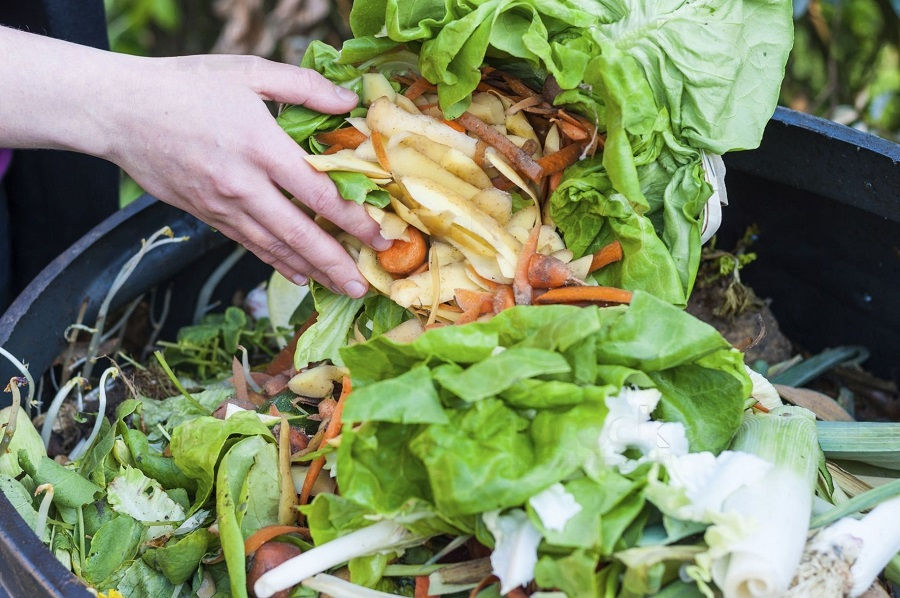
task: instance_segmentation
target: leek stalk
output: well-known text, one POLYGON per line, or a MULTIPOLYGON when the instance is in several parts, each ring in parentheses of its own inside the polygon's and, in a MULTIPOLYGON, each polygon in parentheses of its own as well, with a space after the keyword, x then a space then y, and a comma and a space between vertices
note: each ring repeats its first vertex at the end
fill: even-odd
POLYGON ((726 515, 737 515, 744 533, 727 546, 726 555, 713 562, 711 569, 713 579, 725 595, 737 598, 775 596, 788 589, 805 547, 817 474, 819 455, 814 414, 804 408, 784 406, 774 409, 768 414, 751 413, 746 416, 733 441, 731 450, 753 454, 772 463, 773 467, 759 480, 740 489, 726 500, 723 511, 726 515))
POLYGON ((260 576, 254 585, 254 592, 258 598, 268 598, 303 581, 351 559, 418 543, 425 539, 413 534, 401 526, 389 520, 383 520, 375 524, 352 532, 346 535, 317 546, 310 550, 288 560, 260 576))
POLYGON ((874 422, 827 422, 823 421, 816 424, 820 446, 828 459, 843 459, 853 461, 858 461, 893 470, 900 470, 900 423, 874 422))

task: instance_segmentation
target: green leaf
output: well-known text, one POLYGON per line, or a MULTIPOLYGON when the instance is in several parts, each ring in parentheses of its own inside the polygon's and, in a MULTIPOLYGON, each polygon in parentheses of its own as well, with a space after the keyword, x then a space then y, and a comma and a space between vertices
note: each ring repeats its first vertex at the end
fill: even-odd
POLYGON ((674 130, 697 147, 704 147, 716 153, 756 147, 766 123, 773 113, 793 36, 792 3, 767 0, 706 0, 694 3, 686 3, 670 0, 654 3, 650 8, 638 0, 625 0, 621 7, 623 18, 591 28, 594 38, 614 43, 625 59, 638 62, 644 71, 658 103, 668 107, 674 130))
POLYGON ((568 596, 577 596, 587 598, 599 597, 604 595, 600 591, 595 575, 598 559, 595 553, 591 553, 582 549, 578 549, 565 556, 556 556, 546 555, 541 557, 535 567, 535 580, 541 587, 558 588, 568 596))
POLYGON ((381 422, 368 422, 356 429, 343 429, 341 437, 341 447, 339 451, 337 464, 342 495, 359 505, 366 505, 380 513, 393 514, 398 512, 412 499, 431 500, 428 474, 423 464, 409 448, 409 444, 423 426, 417 425, 405 425, 381 422))
POLYGON ((565 411, 539 411, 531 417, 526 417, 509 408, 499 399, 489 398, 450 412, 450 425, 428 425, 411 440, 410 450, 427 468, 435 503, 439 512, 448 516, 460 516, 520 505, 533 495, 570 475, 580 467, 583 461, 598 450, 597 441, 606 411, 604 405, 587 402, 565 411))
POLYGON ((442 424, 450 422, 443 410, 428 367, 420 364, 397 377, 367 385, 354 391, 347 397, 343 415, 343 422, 348 423, 371 421, 382 421, 407 424, 428 423, 442 424))
POLYGON ((335 115, 323 114, 305 106, 293 105, 284 108, 276 120, 280 127, 296 142, 305 147, 308 140, 317 133, 335 129, 344 123, 344 117, 335 115))
POLYGON ((138 430, 127 428, 122 430, 122 438, 132 455, 137 469, 147 476, 157 481, 164 487, 168 489, 177 488, 183 488, 192 493, 196 491, 197 485, 196 481, 188 477, 178 468, 173 459, 151 448, 148 438, 138 430))
POLYGON ((49 484, 53 485, 54 489, 53 503, 61 507, 76 508, 94 501, 102 493, 102 488, 84 478, 72 469, 63 466, 48 457, 42 457, 33 461, 29 452, 21 448, 18 454, 19 465, 32 479, 36 485, 49 484))
POLYGON ((329 493, 317 494, 310 504, 301 508, 301 512, 306 515, 308 525, 315 544, 320 545, 328 542, 348 532, 371 525, 371 518, 372 512, 345 497, 329 493))
MULTIPOLYGON (((0 456, 0 474, 15 478, 21 474, 22 470, 17 461, 18 450, 24 450, 28 452, 33 460, 46 456, 46 451, 40 434, 35 427, 25 410, 17 407, 15 411, 16 416, 15 431, 4 451, 0 456)), ((5 435, 13 408, 10 406, 0 409, 0 435, 5 435)))
MULTIPOLYGON (((168 522, 181 522, 186 518, 186 514, 182 507, 172 500, 157 481, 147 477, 139 470, 125 465, 122 474, 113 479, 108 486, 106 498, 113 510, 121 514, 125 514, 144 524, 168 522)), ((175 529, 170 524, 161 527, 175 529)))
POLYGON ((717 453, 726 448, 741 423, 743 410, 743 397, 749 396, 740 380, 726 371, 707 368, 696 365, 684 365, 669 370, 648 373, 663 395, 654 413, 654 419, 684 423, 691 452, 710 451, 717 453))
MULTIPOLYGON (((364 315, 367 321, 371 323, 371 331, 370 338, 376 337, 394 328, 403 322, 413 317, 410 311, 394 302, 389 298, 380 294, 365 298, 364 309, 364 315)), ((364 324, 359 327, 365 330, 366 326, 364 324)))
POLYGON ((200 404, 204 411, 198 410, 195 405, 180 394, 175 396, 160 400, 145 398, 141 399, 142 420, 147 431, 148 438, 152 440, 162 439, 162 435, 157 428, 160 424, 170 435, 180 424, 194 419, 201 415, 207 415, 224 401, 234 396, 234 387, 230 383, 222 382, 207 386, 202 392, 195 392, 191 395, 196 403, 200 404))
POLYGON ((390 197, 387 191, 380 187, 364 174, 356 172, 336 171, 328 171, 328 175, 334 183, 341 197, 361 205, 367 203, 380 208, 386 207, 390 202, 390 197))
POLYGON ((239 498, 242 505, 246 505, 241 523, 241 527, 244 537, 248 537, 263 527, 279 523, 278 516, 281 497, 281 478, 278 466, 278 456, 276 444, 267 442, 262 445, 258 443, 253 456, 253 461, 248 472, 243 477, 244 481, 239 498))
POLYGON ((175 586, 161 573, 156 571, 141 559, 136 559, 114 579, 114 584, 105 586, 107 590, 116 589, 124 596, 172 596, 175 592, 175 586))
POLYGON ((646 293, 637 292, 634 296, 630 307, 598 339, 597 358, 602 363, 634 367, 643 371, 657 371, 696 361, 698 359, 719 351, 731 352, 731 345, 711 326, 677 308, 646 293))
POLYGON ((438 381, 441 386, 449 390, 464 401, 475 402, 498 394, 522 380, 553 374, 561 374, 570 372, 571 368, 563 356, 556 352, 531 348, 511 348, 502 351, 458 373, 439 376, 438 381))
POLYGON ((177 585, 186 582, 193 576, 208 548, 216 537, 204 528, 192 532, 181 538, 170 540, 164 547, 148 550, 142 554, 142 558, 145 563, 162 573, 170 583, 177 585))
POLYGON ((103 425, 97 439, 78 463, 78 471, 83 476, 90 476, 92 480, 104 487, 106 486, 106 480, 104 476, 104 468, 100 465, 112 451, 119 428, 124 420, 140 409, 141 402, 134 399, 126 399, 116 409, 116 419, 114 425, 103 425))
MULTIPOLYGON (((32 496, 20 482, 6 474, 0 473, 0 490, 11 504, 13 508, 22 518, 25 522, 33 531, 37 516, 37 511, 34 509, 32 496)), ((41 540, 45 541, 50 537, 47 536, 41 540)))
POLYGON ((583 508, 570 518, 562 530, 547 529, 529 506, 529 513, 534 524, 542 533, 547 543, 554 546, 570 548, 581 548, 597 552, 601 549, 603 537, 602 522, 606 514, 641 487, 642 483, 630 480, 609 469, 605 469, 599 480, 583 477, 563 483, 565 491, 572 495, 577 503, 583 508))
POLYGON ((338 61, 343 64, 356 64, 374 59, 395 49, 401 44, 387 37, 377 37, 373 35, 355 37, 347 40, 342 45, 338 61))
MULTIPOLYGON (((273 514, 270 509, 251 509, 248 484, 248 478, 261 455, 267 452, 276 453, 274 445, 257 434, 243 439, 234 444, 224 456, 216 477, 216 510, 220 540, 228 567, 232 596, 247 597, 246 568, 244 548, 245 531, 244 522, 249 513, 248 522, 250 529, 248 535, 263 525, 277 522, 277 499, 273 514), (267 519, 266 513, 273 515, 267 519)), ((269 461, 268 466, 274 470, 276 477, 274 485, 270 479, 267 484, 254 490, 267 496, 280 495, 280 485, 277 479, 277 455, 270 459, 262 458, 262 462, 269 461)), ((272 501, 262 500, 268 505, 272 501)))
POLYGON ((340 363, 339 351, 345 344, 351 325, 364 303, 364 298, 356 299, 332 292, 318 284, 311 284, 310 289, 315 301, 317 319, 298 340, 294 358, 294 365, 299 370, 314 362, 329 359, 336 363, 340 363))
POLYGON ((262 436, 274 443, 274 438, 266 425, 261 422, 255 412, 237 412, 225 421, 206 416, 195 418, 184 423, 173 431, 170 447, 175 463, 184 474, 197 481, 197 492, 189 515, 202 506, 210 496, 214 483, 215 470, 223 451, 232 443, 235 438, 251 436, 262 436))
POLYGON ((351 582, 368 588, 375 588, 383 576, 388 561, 392 559, 393 555, 386 553, 377 553, 373 555, 351 559, 348 563, 351 582))
POLYGON ((92 538, 82 571, 83 576, 89 583, 96 584, 108 578, 118 568, 124 563, 131 561, 136 555, 144 534, 145 527, 128 515, 120 515, 102 526, 92 538))

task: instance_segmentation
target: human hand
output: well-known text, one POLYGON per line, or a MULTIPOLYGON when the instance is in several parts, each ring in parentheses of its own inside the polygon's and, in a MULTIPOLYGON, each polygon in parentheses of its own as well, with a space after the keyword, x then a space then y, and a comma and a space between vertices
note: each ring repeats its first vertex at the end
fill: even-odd
POLYGON ((328 176, 313 170, 303 158, 304 152, 276 123, 262 99, 305 105, 325 113, 345 113, 357 105, 357 94, 335 86, 315 72, 252 57, 212 55, 169 59, 138 59, 140 66, 128 78, 132 95, 127 100, 131 108, 119 114, 117 130, 106 156, 121 166, 150 194, 192 214, 242 244, 289 279, 301 285, 310 277, 338 292, 359 298, 367 291, 367 283, 341 245, 280 191, 285 190, 308 208, 379 251, 391 245, 381 237, 378 226, 358 204, 341 199, 328 176))

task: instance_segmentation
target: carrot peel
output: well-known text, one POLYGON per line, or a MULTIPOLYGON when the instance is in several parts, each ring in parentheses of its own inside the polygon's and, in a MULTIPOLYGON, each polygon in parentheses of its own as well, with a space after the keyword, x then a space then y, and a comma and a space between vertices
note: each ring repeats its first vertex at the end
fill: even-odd
POLYGON ((605 266, 622 260, 624 256, 621 243, 617 240, 610 243, 602 248, 594 254, 590 265, 589 272, 593 272, 605 266))
POLYGON ((271 525, 259 529, 248 537, 244 543, 244 550, 246 557, 254 554, 262 545, 278 536, 292 533, 296 533, 306 539, 310 539, 310 534, 309 529, 305 527, 286 525, 271 525))
MULTIPOLYGON (((323 437, 321 445, 334 438, 339 434, 341 427, 342 412, 347 397, 351 390, 351 383, 349 378, 345 376, 342 381, 342 388, 340 397, 332 415, 323 437)), ((316 480, 323 469, 325 464, 325 457, 323 456, 312 461, 303 482, 299 499, 299 504, 303 505, 307 504, 316 480)))
POLYGON ((605 305, 630 303, 633 295, 631 291, 613 287, 599 286, 572 286, 570 287, 561 287, 549 290, 535 298, 534 303, 539 305, 558 304, 578 304, 583 303, 605 305))

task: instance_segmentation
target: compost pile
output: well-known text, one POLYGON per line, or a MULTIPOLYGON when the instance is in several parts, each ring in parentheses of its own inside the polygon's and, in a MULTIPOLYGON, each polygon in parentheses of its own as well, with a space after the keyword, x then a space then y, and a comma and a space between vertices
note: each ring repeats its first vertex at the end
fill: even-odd
MULTIPOLYGON (((10 383, 15 406, 6 410, 0 489, 60 561, 103 596, 562 596, 858 596, 883 572, 897 580, 897 493, 896 480, 872 489, 825 457, 829 452, 897 469, 896 453, 884 450, 861 457, 808 409, 785 404, 778 392, 719 331, 684 310, 699 280, 703 241, 712 235, 724 191, 719 153, 755 147, 775 102, 791 38, 789 2, 661 3, 489 2, 354 2, 354 37, 340 50, 313 43, 302 64, 359 93, 361 106, 346 116, 323 115, 300 106, 283 107, 278 122, 309 154, 310 165, 329 174, 344 199, 365 204, 394 246, 379 253, 334 230, 372 286, 367 297, 351 300, 312 282, 307 294, 273 273, 261 308, 232 308, 187 328, 143 363, 109 367, 94 381, 88 365, 65 383, 34 425, 19 405, 19 379, 10 383), (79 441, 53 460, 46 451, 73 392, 90 380, 95 391, 72 418, 88 420, 79 441)), ((139 256, 169 239, 161 232, 147 241, 122 276, 138 268, 139 256)), ((101 325, 88 344, 97 355, 101 325)))

